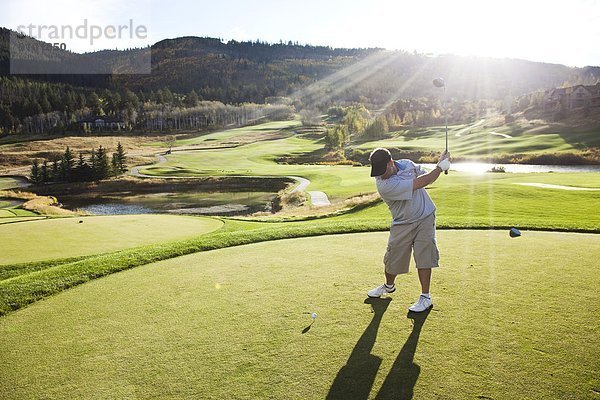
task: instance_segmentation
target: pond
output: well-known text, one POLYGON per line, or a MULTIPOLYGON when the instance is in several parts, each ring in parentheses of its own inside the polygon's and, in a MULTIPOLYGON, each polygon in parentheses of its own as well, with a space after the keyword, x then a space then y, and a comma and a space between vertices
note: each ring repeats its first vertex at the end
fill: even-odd
POLYGON ((96 197, 92 198, 80 196, 60 196, 59 200, 65 208, 82 211, 97 215, 164 213, 193 215, 245 215, 261 211, 270 211, 275 194, 271 192, 193 192, 177 193, 166 192, 136 195, 96 197))
MULTIPOLYGON (((476 174, 482 174, 490 170, 495 167, 500 167, 504 168, 505 172, 512 173, 532 173, 555 172, 577 172, 581 173, 600 172, 600 165, 543 165, 521 164, 500 164, 476 162, 458 162, 456 163, 452 163, 451 170, 455 171, 475 173, 476 174)), ((435 164, 422 164, 426 169, 431 169, 435 167, 435 164)))

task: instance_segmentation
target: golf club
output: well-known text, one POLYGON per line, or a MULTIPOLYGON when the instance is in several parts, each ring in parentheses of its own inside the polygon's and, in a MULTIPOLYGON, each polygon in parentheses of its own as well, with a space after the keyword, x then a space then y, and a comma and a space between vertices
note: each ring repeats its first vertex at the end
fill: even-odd
MULTIPOLYGON (((446 99, 446 87, 445 80, 442 78, 435 78, 433 81, 433 85, 438 88, 443 88, 444 90, 443 106, 444 110, 445 126, 445 141, 446 145, 445 148, 447 153, 448 151, 448 129, 447 120, 446 99)), ((443 172, 447 175, 448 171, 443 172)))
POLYGON ((521 236, 521 232, 516 228, 514 228, 514 227, 510 229, 509 234, 511 238, 513 238, 521 236))

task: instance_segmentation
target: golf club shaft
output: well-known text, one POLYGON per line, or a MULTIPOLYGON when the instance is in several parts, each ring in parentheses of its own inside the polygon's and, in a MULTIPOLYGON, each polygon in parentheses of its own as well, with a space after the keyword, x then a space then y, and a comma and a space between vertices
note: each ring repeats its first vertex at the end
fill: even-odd
MULTIPOLYGON (((444 106, 445 126, 445 140, 446 144, 445 149, 447 153, 448 151, 448 132, 447 113, 446 94, 446 87, 444 84, 444 106)), ((444 171, 445 176, 446 175, 448 174, 448 170, 444 171)))

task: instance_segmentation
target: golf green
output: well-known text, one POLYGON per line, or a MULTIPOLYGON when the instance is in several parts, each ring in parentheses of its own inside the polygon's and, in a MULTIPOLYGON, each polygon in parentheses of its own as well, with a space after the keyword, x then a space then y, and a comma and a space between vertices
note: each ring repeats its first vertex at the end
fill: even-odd
POLYGON ((17 223, 0 225, 0 264, 21 263, 104 253, 148 244, 181 239, 206 233, 219 229, 223 224, 220 220, 208 218, 145 214, 147 215, 105 216, 47 219, 38 221, 25 221, 17 223))
POLYGON ((386 300, 365 302, 366 291, 382 281, 381 261, 387 238, 387 233, 352 234, 274 241, 193 254, 117 273, 71 289, 0 319, 0 392, 5 399, 40 398, 220 398, 253 399, 391 398, 596 399, 600 390, 599 279, 597 264, 598 235, 523 231, 523 236, 512 240, 506 231, 438 231, 443 267, 434 272, 432 291, 435 306, 429 314, 407 319, 407 308, 420 293, 415 272, 399 278, 397 291, 386 300), (310 312, 319 314, 312 326, 310 312))

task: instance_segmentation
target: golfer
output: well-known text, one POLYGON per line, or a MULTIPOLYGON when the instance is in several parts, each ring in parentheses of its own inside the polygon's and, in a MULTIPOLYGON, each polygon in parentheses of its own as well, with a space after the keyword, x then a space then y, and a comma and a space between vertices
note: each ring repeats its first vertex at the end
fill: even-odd
POLYGON ((449 154, 446 150, 441 154, 437 166, 428 173, 409 159, 394 161, 389 150, 382 148, 377 148, 370 154, 371 176, 375 177, 377 189, 382 199, 388 206, 393 218, 387 249, 384 257, 385 275, 386 282, 368 292, 368 297, 380 297, 386 293, 395 292, 395 280, 397 275, 407 273, 409 269, 410 258, 413 251, 421 287, 421 294, 417 302, 408 309, 414 312, 422 312, 434 306, 430 295, 431 268, 438 267, 439 255, 435 237, 435 205, 424 188, 438 179, 441 173, 450 168, 449 154))

